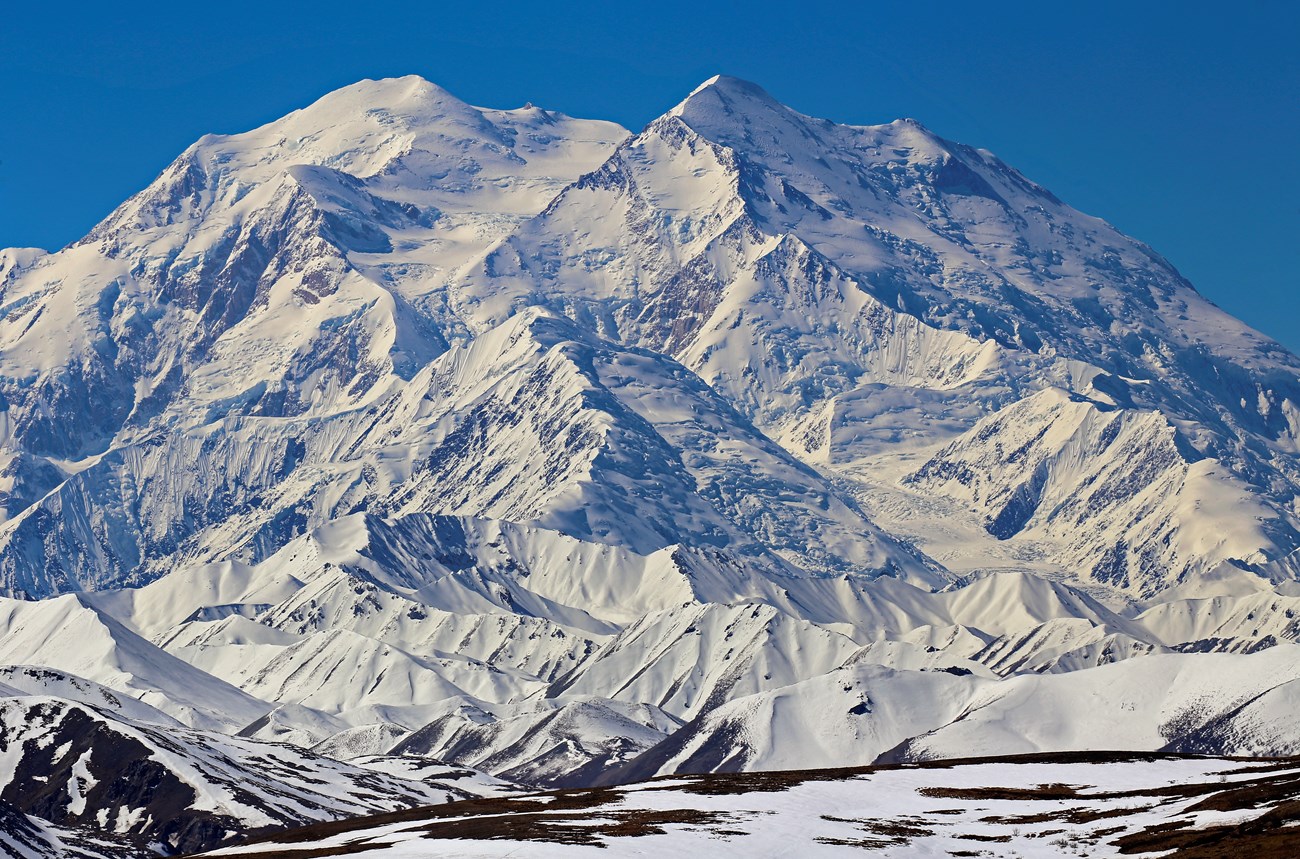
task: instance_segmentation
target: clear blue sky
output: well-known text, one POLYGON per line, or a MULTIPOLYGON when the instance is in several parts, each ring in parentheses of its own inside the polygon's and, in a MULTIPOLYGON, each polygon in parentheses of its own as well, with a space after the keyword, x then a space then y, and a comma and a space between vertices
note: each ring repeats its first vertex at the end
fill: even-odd
POLYGON ((1300 3, 1182 3, 840 2, 657 3, 360 2, 308 4, 197 3, 9 4, 0 30, 0 245, 58 247, 78 238, 202 133, 244 131, 360 78, 419 73, 475 104, 508 108, 529 101, 574 115, 613 119, 635 129, 673 105, 703 79, 720 72, 754 80, 800 111, 845 122, 872 123, 909 115, 949 138, 992 150, 1078 208, 1105 218, 1163 253, 1211 299, 1300 352, 1300 3))

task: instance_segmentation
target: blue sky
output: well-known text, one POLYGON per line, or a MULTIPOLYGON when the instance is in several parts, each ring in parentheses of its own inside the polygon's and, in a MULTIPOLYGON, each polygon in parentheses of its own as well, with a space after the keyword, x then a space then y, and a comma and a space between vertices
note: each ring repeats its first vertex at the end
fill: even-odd
POLYGON ((946 137, 990 149, 1079 209, 1105 218, 1163 253, 1212 300, 1300 352, 1300 90, 1300 3, 976 3, 775 2, 723 3, 365 3, 274 4, 274 8, 248 3, 10 4, 0 37, 0 244, 57 247, 76 239, 203 133, 244 131, 360 78, 419 73, 475 104, 508 108, 529 101, 574 115, 613 119, 635 129, 668 108, 704 79, 719 72, 752 79, 801 112, 859 124, 912 116, 946 137))

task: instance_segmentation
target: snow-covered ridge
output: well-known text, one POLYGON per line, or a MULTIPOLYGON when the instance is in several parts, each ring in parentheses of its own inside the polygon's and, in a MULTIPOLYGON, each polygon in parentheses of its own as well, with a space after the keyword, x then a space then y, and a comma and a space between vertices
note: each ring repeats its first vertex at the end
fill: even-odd
POLYGON ((507 791, 509 786, 471 771, 449 767, 407 778, 384 771, 402 766, 344 764, 294 747, 136 721, 58 697, 17 695, 0 698, 0 734, 6 751, 4 771, 0 771, 0 792, 17 811, 36 815, 86 834, 100 833, 108 843, 122 841, 109 855, 128 855, 133 846, 167 854, 210 848, 240 833, 274 830, 292 824, 507 791))

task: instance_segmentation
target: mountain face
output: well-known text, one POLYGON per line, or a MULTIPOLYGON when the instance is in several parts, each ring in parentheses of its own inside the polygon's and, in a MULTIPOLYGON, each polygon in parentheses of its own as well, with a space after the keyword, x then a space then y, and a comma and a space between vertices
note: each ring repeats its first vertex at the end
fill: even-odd
POLYGON ((972 501, 989 534, 1000 541, 1038 532, 1066 544, 1061 562, 1084 578, 1144 595, 1225 560, 1255 565, 1296 547, 1294 523, 1296 359, 1212 307, 1152 251, 1060 203, 987 153, 948 143, 910 121, 872 128, 846 128, 798 116, 747 83, 715 79, 625 145, 599 171, 571 188, 467 279, 467 291, 485 280, 520 304, 539 281, 629 341, 670 353, 735 402, 771 435, 833 465, 872 456, 871 471, 899 468, 896 439, 858 431, 874 422, 852 413, 887 398, 889 411, 909 410, 902 449, 951 440, 919 467, 904 465, 903 485, 926 494, 972 501), (1226 495, 1233 534, 1210 546, 1185 511, 1210 493, 1226 495), (1109 460, 1113 474, 1095 475, 1052 460, 1064 446, 1085 459, 1109 460), (1135 495, 1150 487, 1165 500, 1135 509, 1135 495), (1000 481, 998 488, 961 496, 973 479, 1000 481), (1002 424, 1037 424, 1017 439, 1000 432, 1002 424), (1080 527, 1100 536, 1088 547, 1071 544, 1080 527), (588 263, 603 247, 609 259, 597 267, 588 263), (604 231, 586 227, 595 211, 604 231), (1057 401, 1075 404, 1064 416, 1057 401))
POLYGON ((945 140, 911 120, 852 127, 800 115, 745 81, 715 77, 639 132, 537 109, 483 110, 414 77, 356 84, 252 132, 202 138, 82 240, 57 252, 0 250, 0 715, 0 806, 31 851, 205 850, 240 832, 448 799, 458 778, 481 792, 685 773, 1121 747, 1129 752, 1295 754, 1294 645, 1300 638, 1300 359, 1213 306, 1152 249, 1073 209, 989 153, 945 140), (261 792, 208 802, 213 790, 258 775, 261 792), (149 772, 177 787, 164 806, 141 785, 149 772))
POLYGON ((439 773, 405 778, 382 771, 383 767, 344 764, 294 747, 181 729, 158 718, 139 720, 60 697, 20 694, 0 699, 0 739, 7 752, 5 778, 0 797, 14 811, 121 843, 120 849, 151 847, 165 853, 187 853, 221 844, 237 833, 268 831, 297 823, 495 793, 502 786, 471 771, 445 767, 439 773))

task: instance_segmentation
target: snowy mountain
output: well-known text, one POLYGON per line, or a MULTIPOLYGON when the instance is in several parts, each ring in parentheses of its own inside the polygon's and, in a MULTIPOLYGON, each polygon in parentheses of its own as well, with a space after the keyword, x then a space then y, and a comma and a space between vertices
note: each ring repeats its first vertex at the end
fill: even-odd
POLYGON ((0 801, 0 847, 6 851, 6 855, 18 859, 102 859, 138 858, 157 854, 123 839, 94 835, 54 826, 39 818, 25 814, 0 801))
POLYGON ((466 796, 663 775, 1086 750, 1282 756, 1300 753, 1293 647, 1300 635, 1300 359, 1216 308, 1149 247, 1070 207, 989 153, 943 139, 912 120, 853 127, 800 115, 749 82, 714 77, 639 132, 543 110, 474 108, 425 80, 361 81, 250 133, 203 137, 82 240, 59 251, 0 250, 0 714, 0 813, 28 855, 129 855, 216 847, 238 834, 466 796))
POLYGON ((179 659, 169 656, 113 619, 87 606, 79 595, 73 594, 38 602, 0 600, 0 662, 7 665, 42 665, 119 691, 141 701, 191 727, 218 730, 236 730, 265 713, 267 705, 179 659))
POLYGON ((0 796, 13 810, 48 822, 165 853, 187 853, 219 845, 235 836, 323 819, 502 792, 506 785, 468 770, 445 767, 438 773, 405 778, 384 772, 382 767, 345 764, 293 747, 139 721, 68 699, 36 694, 0 698, 0 741, 7 753, 0 796))
POLYGON ((960 666, 902 670, 861 662, 778 690, 734 698, 688 724, 668 740, 607 777, 632 780, 679 773, 779 770, 799 766, 826 767, 1098 749, 1149 752, 1205 753, 1271 757, 1294 756, 1300 752, 1295 715, 1291 709, 1300 661, 1290 645, 1251 655, 1152 655, 1067 673, 1023 673, 1004 679, 982 676, 960 666))
POLYGON ((1061 203, 989 154, 944 141, 910 120, 867 128, 839 126, 793 113, 752 84, 717 77, 619 148, 601 168, 564 191, 548 209, 509 237, 456 286, 482 299, 477 313, 488 325, 524 305, 543 301, 622 339, 674 355, 770 433, 811 458, 846 465, 870 457, 870 466, 848 470, 868 485, 902 470, 903 485, 952 499, 951 487, 926 479, 948 474, 963 486, 961 465, 940 458, 917 469, 899 454, 999 438, 992 412, 1019 426, 1029 420, 1054 425, 1060 440, 1033 431, 992 451, 976 472, 1006 485, 973 498, 990 537, 1004 541, 1037 524, 1062 543, 1051 560, 1084 573, 1083 578, 1145 595, 1224 561, 1257 565, 1297 547, 1294 513, 1298 359, 1212 306, 1151 250, 1061 203), (1052 444, 1111 461, 1112 477, 1045 463, 1052 444), (889 434, 871 426, 872 410, 904 411, 889 434), (1146 489, 1174 496, 1135 510, 1132 496, 1146 489), (1138 516, 1164 525, 1154 534, 1126 531, 1138 516), (1197 537, 1208 519, 1227 526, 1218 541, 1197 537), (1076 545, 1069 539, 1082 521, 1095 545, 1076 545), (1081 414, 1057 421, 1052 412, 1063 399, 1081 414), (1135 445, 1150 462, 1128 461, 1135 445), (1063 484, 1044 494, 1047 477, 1063 484))

